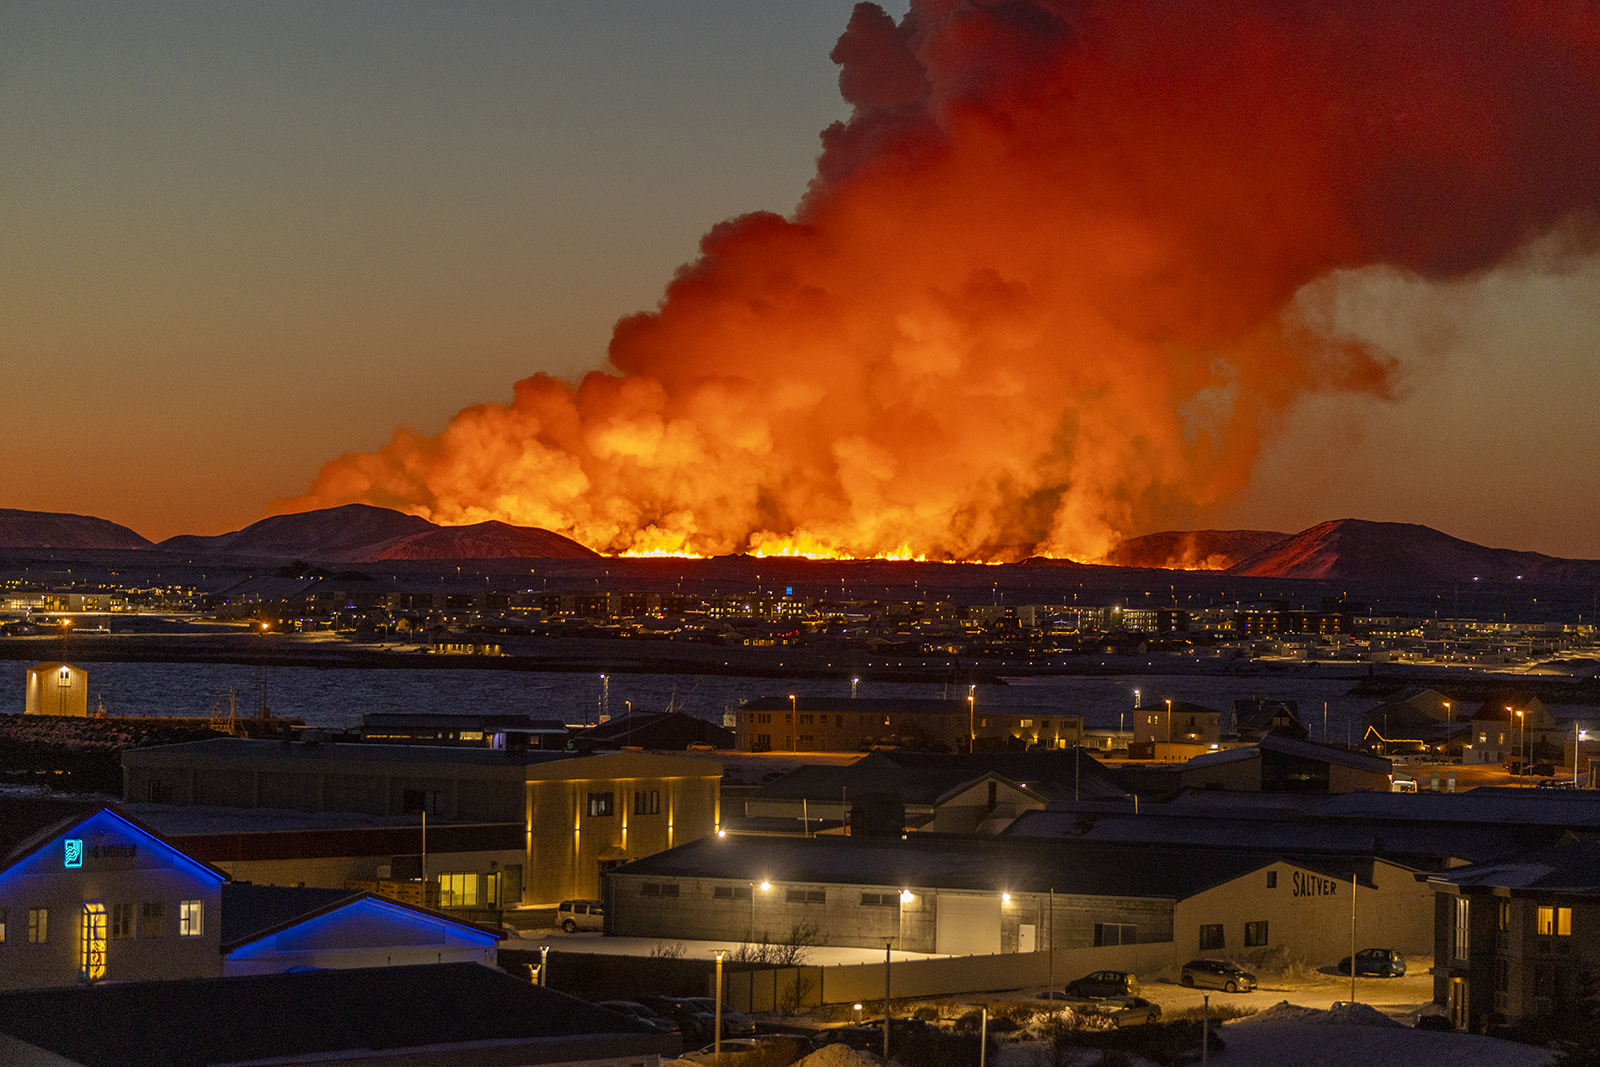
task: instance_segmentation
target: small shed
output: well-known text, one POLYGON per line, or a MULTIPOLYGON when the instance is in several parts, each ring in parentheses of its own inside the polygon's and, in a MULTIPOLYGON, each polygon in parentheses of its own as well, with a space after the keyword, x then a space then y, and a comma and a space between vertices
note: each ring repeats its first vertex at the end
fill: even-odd
POLYGON ((87 674, 83 669, 63 662, 44 662, 28 667, 26 681, 25 714, 79 717, 88 717, 88 697, 87 674))

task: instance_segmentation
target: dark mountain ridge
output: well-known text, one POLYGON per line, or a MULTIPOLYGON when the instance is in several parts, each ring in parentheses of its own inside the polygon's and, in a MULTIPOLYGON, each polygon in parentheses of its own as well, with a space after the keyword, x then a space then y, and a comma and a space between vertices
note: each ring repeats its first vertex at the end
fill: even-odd
POLYGON ((151 541, 127 527, 96 517, 72 514, 9 509, 0 509, 0 548, 52 548, 82 550, 129 549, 146 549, 153 546, 151 541))

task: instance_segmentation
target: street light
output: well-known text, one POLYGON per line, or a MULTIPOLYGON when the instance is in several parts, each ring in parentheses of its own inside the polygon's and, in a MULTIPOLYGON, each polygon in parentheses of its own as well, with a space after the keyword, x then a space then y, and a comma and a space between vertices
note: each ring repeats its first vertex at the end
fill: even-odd
MULTIPOLYGON (((1523 754, 1523 750, 1525 737, 1525 721, 1523 711, 1515 711, 1519 725, 1519 746, 1518 750, 1519 764, 1519 773, 1526 773, 1526 761, 1523 754)), ((1508 705, 1507 710, 1509 714, 1512 710, 1512 708, 1508 705)))

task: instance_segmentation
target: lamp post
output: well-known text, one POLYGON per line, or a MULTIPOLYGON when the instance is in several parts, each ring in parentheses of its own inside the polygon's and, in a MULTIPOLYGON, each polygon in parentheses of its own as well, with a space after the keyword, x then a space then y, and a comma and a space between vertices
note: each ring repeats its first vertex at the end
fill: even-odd
POLYGON ((789 697, 791 704, 790 727, 790 738, 789 751, 796 751, 797 709, 797 704, 796 695, 791 693, 789 697))
POLYGON ((716 954, 715 981, 715 1020, 713 1049, 715 1061, 720 1062, 720 1051, 722 1032, 722 1012, 723 992, 722 994, 724 952, 719 950, 716 954))
POLYGON ((967 699, 969 704, 969 754, 975 750, 975 686, 970 686, 967 699))
POLYGON ((1172 707, 1172 698, 1165 698, 1167 723, 1166 722, 1167 736, 1166 740, 1170 744, 1172 737, 1171 723, 1172 707))
MULTIPOLYGON (((1525 720, 1523 711, 1516 711, 1519 728, 1518 755, 1519 761, 1519 773, 1526 775, 1526 761, 1523 752, 1525 736, 1525 720)), ((1508 706, 1507 711, 1513 710, 1508 706)))
POLYGON ((547 945, 540 946, 541 962, 539 966, 539 985, 542 987, 547 985, 547 960, 550 947, 547 945))
POLYGON ((890 1062, 890 1020, 891 984, 891 971, 892 959, 891 948, 892 942, 886 940, 885 945, 886 958, 885 967, 885 986, 883 1032, 883 1060, 886 1065, 890 1062))

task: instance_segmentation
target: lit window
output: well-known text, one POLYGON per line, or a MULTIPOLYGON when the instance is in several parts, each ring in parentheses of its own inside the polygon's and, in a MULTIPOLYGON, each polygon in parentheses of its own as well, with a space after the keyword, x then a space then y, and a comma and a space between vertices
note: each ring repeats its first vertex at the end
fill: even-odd
POLYGON ((29 921, 28 941, 32 944, 48 943, 48 909, 43 908, 29 909, 29 921))
POLYGON ((104 978, 106 970, 107 911, 104 904, 99 902, 85 902, 83 906, 80 954, 80 971, 83 978, 92 981, 104 978))
POLYGON ((446 907, 476 906, 478 897, 478 877, 476 872, 457 872, 441 874, 438 879, 440 888, 440 905, 446 907))
POLYGON ((180 901, 179 928, 179 935, 188 937, 199 936, 203 933, 203 901, 198 900, 180 901))
POLYGON ((1537 927, 1539 936, 1571 936, 1571 908, 1542 907, 1537 907, 1537 927))
POLYGON ((614 814, 614 793, 610 792, 587 794, 587 814, 592 817, 607 817, 614 814))
POLYGON ((1458 896, 1455 901, 1454 916, 1454 953, 1456 959, 1467 959, 1470 947, 1469 928, 1469 899, 1458 896))

